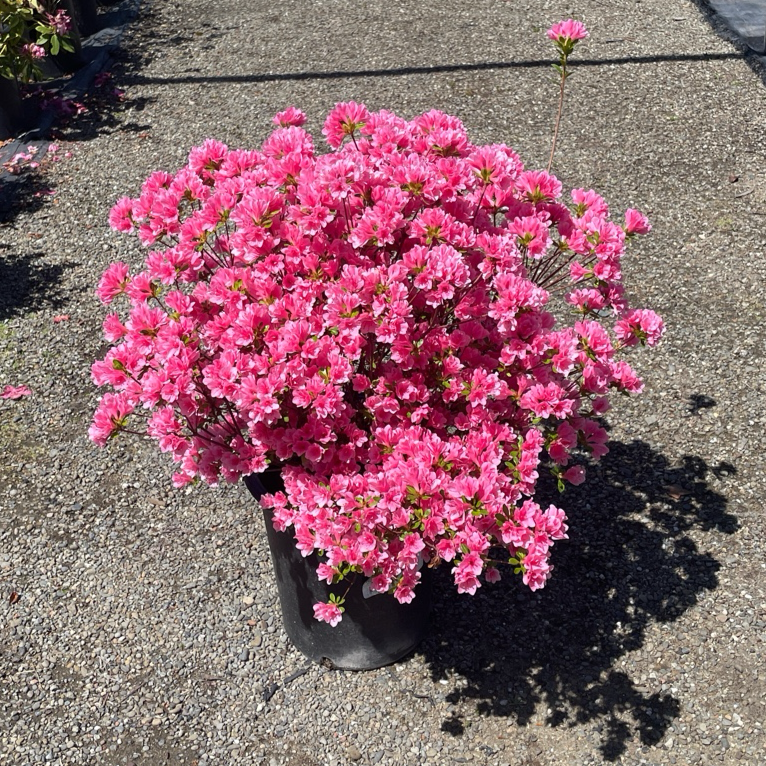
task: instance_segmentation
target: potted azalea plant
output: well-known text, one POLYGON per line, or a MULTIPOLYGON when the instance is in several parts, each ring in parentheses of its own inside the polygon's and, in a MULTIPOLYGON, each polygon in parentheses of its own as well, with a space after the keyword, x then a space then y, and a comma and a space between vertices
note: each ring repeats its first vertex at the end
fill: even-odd
POLYGON ((32 82, 42 77, 41 63, 49 54, 55 55, 62 51, 73 52, 71 18, 64 10, 40 0, 0 0, 0 140, 7 138, 20 129, 24 121, 19 84, 32 82))
MULTIPOLYGON (((656 313, 628 305, 620 264, 632 237, 649 232, 648 220, 635 209, 613 222, 606 203, 594 190, 576 189, 565 199, 561 184, 549 171, 528 169, 506 144, 473 145, 458 119, 434 110, 409 120, 384 110, 372 114, 362 103, 338 103, 323 125, 330 153, 317 155, 302 112, 292 107, 276 116, 277 128, 258 151, 233 150, 211 139, 191 151, 187 165, 175 174, 155 172, 144 184, 139 198, 122 198, 111 211, 110 224, 120 232, 134 232, 149 250, 142 271, 114 262, 99 281, 98 294, 106 305, 122 295, 129 302, 128 314, 109 313, 103 327, 111 348, 92 368, 94 383, 114 389, 101 397, 89 434, 99 446, 121 432, 148 434, 178 464, 174 484, 244 480, 264 508, 288 636, 306 655, 345 667, 370 667, 398 659, 416 643, 425 628, 429 571, 440 563, 450 568, 457 592, 473 594, 485 582, 499 581, 502 567, 532 590, 543 587, 551 572, 551 546, 568 535, 565 512, 534 500, 540 471, 549 469, 561 489, 584 480, 583 458, 605 455, 607 434, 600 421, 614 392, 639 393, 643 384, 623 357, 632 346, 657 344, 664 327, 656 313)), ((570 20, 548 31, 559 52, 562 96, 568 57, 586 30, 570 20)))

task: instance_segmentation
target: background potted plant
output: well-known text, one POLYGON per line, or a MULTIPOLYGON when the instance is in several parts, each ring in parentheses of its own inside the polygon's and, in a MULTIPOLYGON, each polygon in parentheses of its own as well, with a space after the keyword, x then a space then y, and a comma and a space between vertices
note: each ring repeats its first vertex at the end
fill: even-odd
MULTIPOLYGON (((548 468, 561 490, 586 478, 579 457, 605 455, 607 434, 599 421, 613 392, 639 393, 643 384, 621 356, 632 346, 658 343, 664 324, 652 311, 628 306, 620 264, 630 239, 650 230, 645 216, 629 209, 621 225, 610 220, 607 203, 592 190, 575 189, 567 206, 558 180, 547 171, 526 170, 516 152, 504 145, 473 146, 459 119, 434 110, 410 120, 349 101, 333 108, 322 129, 332 153, 316 155, 301 111, 290 108, 274 117, 278 127, 258 151, 231 150, 212 139, 191 151, 187 165, 175 174, 154 172, 136 199, 122 198, 110 213, 113 228, 135 233, 150 251, 140 272, 114 262, 102 277, 97 293, 107 305, 123 294, 131 305, 126 319, 109 313, 103 327, 112 349, 92 366, 93 381, 114 389, 100 400, 89 435, 100 446, 121 431, 148 434, 178 463, 174 484, 244 480, 264 507, 288 636, 306 655, 356 669, 393 661, 414 646, 425 627, 428 609, 416 611, 430 567, 449 565, 458 592, 474 594, 483 582, 497 582, 505 564, 531 589, 542 588, 551 572, 550 547, 567 534, 564 510, 534 501, 541 469, 548 468), (386 625, 396 634, 390 642, 381 638, 386 625)), ((548 30, 559 51, 562 96, 569 54, 586 33, 581 24, 568 20, 548 30)))
POLYGON ((42 77, 42 63, 48 54, 55 55, 62 51, 73 52, 71 18, 64 10, 37 0, 0 0, 0 139, 8 137, 23 127, 24 119, 19 84, 32 82, 42 77))

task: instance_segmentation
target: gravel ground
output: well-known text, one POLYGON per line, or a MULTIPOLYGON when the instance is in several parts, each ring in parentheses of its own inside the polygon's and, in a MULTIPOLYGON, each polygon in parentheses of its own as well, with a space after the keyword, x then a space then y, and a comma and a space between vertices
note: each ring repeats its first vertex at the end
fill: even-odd
POLYGON ((32 396, 0 405, 0 764, 244 764, 320 766, 464 763, 517 766, 766 763, 766 611, 763 456, 766 388, 766 180, 766 90, 736 47, 715 33, 693 0, 523 0, 268 3, 261 0, 152 0, 129 32, 113 74, 126 100, 69 126, 61 147, 74 155, 45 171, 0 228, 0 384, 29 385, 32 396), (173 491, 169 466, 148 443, 125 440, 101 452, 85 436, 95 397, 88 366, 103 350, 94 285, 110 260, 139 258, 133 241, 109 232, 106 213, 117 196, 135 193, 150 170, 182 165, 189 147, 210 135, 250 148, 266 137, 272 113, 292 102, 307 111, 315 134, 332 103, 353 98, 410 115, 435 107, 460 115, 476 142, 506 141, 532 166, 545 166, 555 105, 547 25, 576 12, 592 31, 570 86, 556 169, 567 186, 594 185, 619 210, 632 205, 651 212, 654 229, 627 266, 636 299, 664 314, 669 332, 660 350, 634 357, 648 384, 642 398, 619 400, 611 414, 611 452, 586 483, 563 498, 571 519, 571 540, 556 546, 556 573, 546 589, 533 595, 508 579, 471 597, 455 597, 441 572, 431 632, 416 654, 394 667, 365 673, 338 672, 308 664, 286 641, 275 602, 262 520, 243 486, 173 491), (55 196, 33 196, 43 186, 55 187, 55 196))

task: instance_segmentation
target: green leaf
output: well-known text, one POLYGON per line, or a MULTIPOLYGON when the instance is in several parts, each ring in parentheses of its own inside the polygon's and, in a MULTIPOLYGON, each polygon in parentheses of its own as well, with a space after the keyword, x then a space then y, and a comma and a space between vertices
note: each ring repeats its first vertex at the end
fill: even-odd
POLYGON ((60 44, 58 36, 54 36, 51 40, 51 52, 54 56, 58 54, 60 50, 60 44))

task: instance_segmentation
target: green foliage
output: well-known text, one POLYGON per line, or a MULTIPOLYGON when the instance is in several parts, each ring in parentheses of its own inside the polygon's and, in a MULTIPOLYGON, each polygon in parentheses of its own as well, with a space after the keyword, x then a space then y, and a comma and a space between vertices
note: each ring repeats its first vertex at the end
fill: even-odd
POLYGON ((25 82, 30 82, 40 79, 42 75, 39 63, 40 59, 34 52, 55 55, 62 50, 72 52, 74 49, 70 41, 70 35, 61 29, 61 22, 69 21, 62 11, 42 0, 0 0, 0 77, 25 82))

